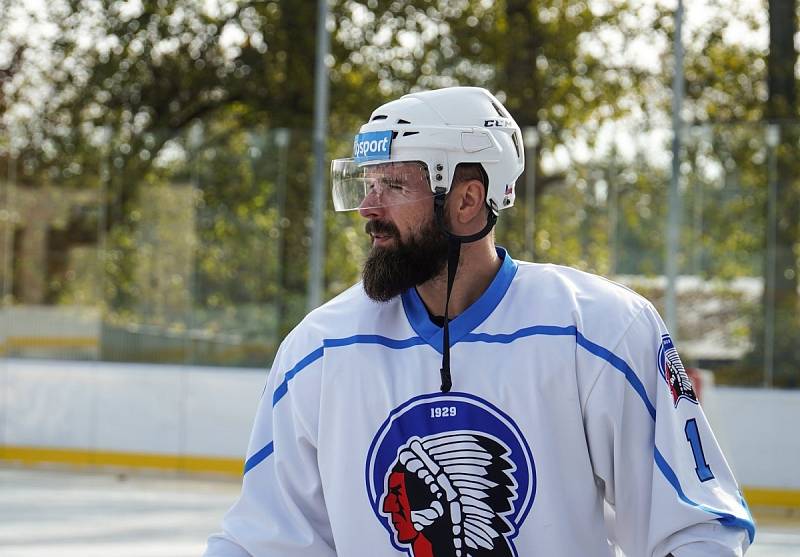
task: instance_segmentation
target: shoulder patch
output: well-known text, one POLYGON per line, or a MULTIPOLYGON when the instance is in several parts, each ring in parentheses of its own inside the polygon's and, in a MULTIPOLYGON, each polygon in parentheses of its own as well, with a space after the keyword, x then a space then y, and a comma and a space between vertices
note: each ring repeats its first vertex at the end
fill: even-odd
POLYGON ((677 408, 679 401, 685 399, 695 404, 699 404, 695 392, 691 379, 686 371, 678 353, 671 338, 668 334, 663 334, 661 341, 661 345, 658 352, 658 364, 660 373, 666 382, 672 396, 674 405, 677 408))

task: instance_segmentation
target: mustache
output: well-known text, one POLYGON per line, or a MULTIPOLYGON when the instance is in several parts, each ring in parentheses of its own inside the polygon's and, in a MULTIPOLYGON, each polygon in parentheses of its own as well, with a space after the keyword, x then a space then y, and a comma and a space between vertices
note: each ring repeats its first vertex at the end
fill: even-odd
POLYGON ((368 234, 381 234, 399 237, 399 230, 395 225, 389 222, 374 220, 370 220, 365 225, 365 232, 368 234))

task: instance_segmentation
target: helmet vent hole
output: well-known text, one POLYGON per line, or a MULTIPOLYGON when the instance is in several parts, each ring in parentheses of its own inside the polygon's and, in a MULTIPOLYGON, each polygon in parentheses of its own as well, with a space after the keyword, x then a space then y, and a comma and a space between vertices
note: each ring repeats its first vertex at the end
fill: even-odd
POLYGON ((516 152, 518 159, 521 155, 520 150, 519 140, 518 142, 517 132, 515 131, 512 135, 512 139, 516 152))
POLYGON ((398 119, 397 122, 399 124, 409 124, 412 123, 408 121, 403 119, 398 119))
POLYGON ((491 104, 496 111, 498 115, 502 117, 506 117, 506 115, 502 112, 500 108, 495 102, 491 102, 491 104))
POLYGON ((380 120, 384 120, 388 118, 388 116, 386 115, 376 115, 370 120, 373 121, 380 120))
POLYGON ((408 136, 410 136, 418 134, 420 132, 413 131, 411 132, 404 132, 402 135, 403 137, 408 136))

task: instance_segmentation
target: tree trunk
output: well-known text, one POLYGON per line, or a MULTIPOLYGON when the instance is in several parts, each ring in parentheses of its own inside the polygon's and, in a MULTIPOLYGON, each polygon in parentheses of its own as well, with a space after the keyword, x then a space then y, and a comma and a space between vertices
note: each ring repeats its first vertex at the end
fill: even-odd
MULTIPOLYGON (((769 121, 780 126, 781 139, 777 155, 777 195, 775 232, 774 301, 774 385, 786 387, 797 387, 800 383, 800 308, 798 301, 798 263, 795 251, 800 240, 800 197, 797 190, 798 161, 797 152, 798 131, 796 121, 798 114, 795 69, 798 55, 793 42, 798 30, 797 19, 797 0, 769 0, 770 48, 768 58, 768 97, 766 115, 769 121)), ((765 288, 764 307, 771 303, 769 289, 765 288)))

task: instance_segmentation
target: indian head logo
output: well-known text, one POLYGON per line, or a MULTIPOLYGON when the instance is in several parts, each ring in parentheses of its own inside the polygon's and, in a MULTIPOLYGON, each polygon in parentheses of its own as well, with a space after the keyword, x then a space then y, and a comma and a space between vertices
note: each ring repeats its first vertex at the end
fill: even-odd
POLYGON ((517 557, 513 541, 533 502, 536 484, 533 458, 527 443, 511 419, 486 401, 464 393, 436 394, 416 397, 395 409, 377 432, 369 451, 366 470, 367 491, 376 516, 387 531, 387 543, 413 557, 517 557))
POLYGON ((662 336, 662 342, 658 354, 658 363, 660 372, 669 387, 673 400, 674 405, 676 408, 681 399, 685 399, 697 404, 698 402, 691 379, 686 371, 672 340, 667 333, 662 336))

